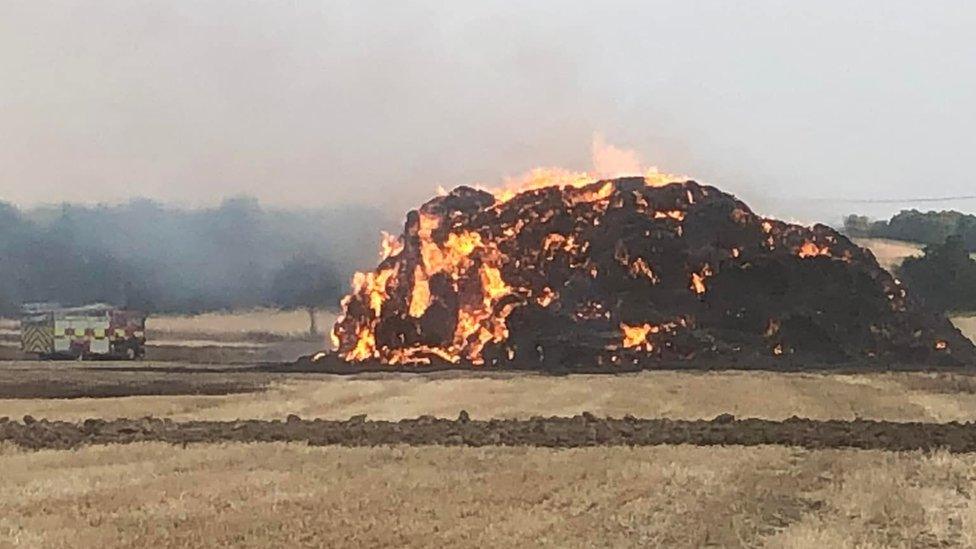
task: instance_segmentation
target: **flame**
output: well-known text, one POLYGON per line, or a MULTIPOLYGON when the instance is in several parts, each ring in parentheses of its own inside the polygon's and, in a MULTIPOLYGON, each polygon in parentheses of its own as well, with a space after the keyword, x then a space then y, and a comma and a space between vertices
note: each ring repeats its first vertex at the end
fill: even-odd
POLYGON ((427 277, 421 265, 415 267, 414 281, 411 293, 411 298, 409 306, 409 315, 416 318, 422 317, 431 304, 431 296, 427 277))
MULTIPOLYGON (((535 168, 519 176, 506 179, 501 187, 488 189, 499 203, 508 202, 518 193, 550 187, 571 188, 580 188, 601 180, 625 177, 643 177, 647 186, 662 186, 676 182, 683 182, 689 180, 688 176, 661 172, 655 167, 644 168, 636 151, 617 147, 607 143, 601 134, 594 133, 591 150, 592 171, 588 172, 573 171, 560 168, 535 168)), ((690 203, 695 202, 690 196, 690 203)), ((610 188, 607 193, 613 192, 610 188)))
POLYGON ((830 251, 828 247, 820 247, 815 242, 807 241, 797 250, 797 255, 801 258, 807 258, 821 256, 830 256, 830 251))
POLYGON ((653 351, 653 344, 647 339, 649 335, 659 333, 660 327, 646 323, 641 325, 632 326, 622 323, 620 325, 623 335, 622 344, 624 348, 641 349, 648 351, 653 351))
POLYGON ((649 279, 653 285, 661 282, 653 271, 642 258, 638 257, 629 267, 629 271, 632 277, 636 278, 639 276, 643 276, 649 279))
POLYGON ((584 192, 571 196, 571 203, 574 204, 598 202, 607 199, 613 192, 615 188, 612 182, 608 181, 597 190, 584 192))
POLYGON ((356 345, 346 356, 347 360, 356 361, 362 361, 372 358, 376 355, 375 342, 375 336, 371 329, 367 326, 361 326, 357 332, 357 341, 356 345))
POLYGON ((553 301, 553 300, 558 298, 558 294, 546 285, 541 292, 541 295, 536 298, 536 302, 542 307, 548 307, 553 301))
POLYGON ((398 255, 403 250, 403 242, 398 236, 390 234, 385 231, 381 231, 381 251, 380 256, 381 260, 398 255))
POLYGON ((516 195, 523 192, 550 187, 563 187, 581 188, 594 182, 598 179, 585 172, 575 172, 559 168, 535 168, 520 176, 506 179, 502 187, 489 190, 500 204, 506 202, 516 195))
POLYGON ((375 315, 379 316, 383 302, 388 298, 387 287, 393 275, 396 271, 396 267, 383 269, 375 273, 355 273, 353 284, 354 292, 367 295, 369 304, 375 315))
POLYGON ((685 217, 685 212, 678 210, 672 210, 668 211, 654 211, 654 219, 665 219, 670 218, 679 221, 683 221, 685 217))
MULTIPOLYGON (((436 358, 456 363, 464 359, 476 364, 484 363, 483 350, 488 343, 501 343, 508 338, 507 318, 515 308, 531 303, 547 308, 559 299, 559 293, 548 286, 536 295, 523 286, 512 288, 503 269, 511 260, 502 253, 504 243, 518 236, 530 219, 511 220, 502 225, 500 235, 458 229, 454 219, 442 217, 436 210, 421 208, 415 221, 402 237, 383 233, 380 242, 381 267, 372 272, 356 273, 352 280, 352 293, 341 300, 342 312, 331 333, 332 343, 345 360, 360 361, 375 359, 391 364, 425 364, 436 358), (438 345, 397 343, 393 349, 377 342, 377 328, 381 322, 394 317, 408 323, 424 317, 441 294, 432 290, 433 280, 451 285, 457 299, 443 310, 454 310, 453 331, 441 336, 445 342, 438 345)), ((594 211, 604 212, 614 200, 623 200, 614 183, 605 179, 628 176, 643 177, 645 185, 654 186, 687 181, 688 177, 661 173, 655 168, 644 168, 636 152, 608 144, 601 135, 594 135, 591 151, 593 170, 585 172, 554 168, 537 168, 505 181, 492 191, 496 207, 520 193, 554 187, 561 188, 568 205, 593 204, 594 211)), ((569 254, 569 265, 597 278, 597 265, 587 260, 588 244, 580 245, 572 234, 546 234, 539 249, 549 259, 559 252, 569 254)), ((644 277, 656 284, 660 281, 642 257, 624 264, 634 278, 644 277)), ((610 318, 610 310, 595 302, 576 310, 579 318, 610 318)), ((654 218, 683 221, 685 213, 679 210, 654 211, 654 218)), ((633 329, 645 330, 640 340, 662 328, 647 325, 633 329)), ((653 345, 645 341, 637 345, 650 350, 653 345)), ((587 221, 598 226, 599 216, 587 221)), ((514 267, 519 269, 519 260, 515 258, 514 267)))
POLYGON ((482 282, 485 294, 485 304, 490 306, 490 303, 499 299, 510 293, 511 289, 502 279, 500 272, 497 268, 486 265, 482 267, 481 274, 482 282))
MULTIPOLYGON (((500 268, 503 257, 497 249, 495 242, 487 242, 479 233, 472 231, 454 231, 434 237, 445 221, 437 215, 420 211, 416 229, 419 250, 415 252, 418 260, 411 274, 406 303, 393 305, 392 313, 404 310, 407 317, 418 318, 423 317, 432 304, 431 277, 445 274, 459 293, 463 286, 470 289, 473 279, 481 293, 478 300, 465 299, 459 306, 452 343, 445 347, 418 345, 400 349, 377 348, 375 330, 380 318, 388 314, 385 308, 397 283, 397 275, 401 261, 375 272, 357 273, 353 280, 353 293, 342 301, 343 313, 332 332, 333 345, 341 349, 344 340, 354 340, 354 345, 342 355, 346 360, 359 361, 377 358, 392 364, 429 363, 432 356, 453 362, 467 359, 475 363, 483 362, 480 355, 485 343, 502 341, 509 335, 504 321, 512 309, 508 307, 498 308, 498 302, 513 291, 505 281, 500 268), (344 333, 340 327, 351 304, 355 299, 367 307, 369 314, 365 319, 358 319, 353 334, 344 333)), ((395 258, 404 252, 404 244, 399 240, 384 238, 384 250, 390 250, 388 258, 395 258)))
POLYGON ((691 275, 691 280, 690 289, 699 295, 703 295, 707 290, 705 283, 705 280, 713 274, 709 265, 706 264, 700 272, 693 272, 691 275))

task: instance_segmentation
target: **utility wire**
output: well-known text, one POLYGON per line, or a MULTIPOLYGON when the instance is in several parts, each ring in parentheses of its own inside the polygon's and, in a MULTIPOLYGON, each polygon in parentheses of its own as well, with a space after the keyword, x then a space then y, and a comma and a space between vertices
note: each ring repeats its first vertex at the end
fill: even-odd
POLYGON ((940 202, 952 202, 976 200, 976 195, 963 195, 959 196, 937 197, 925 197, 894 199, 861 199, 855 198, 851 199, 839 198, 819 198, 811 199, 812 201, 823 202, 861 203, 868 204, 892 204, 915 203, 940 202))

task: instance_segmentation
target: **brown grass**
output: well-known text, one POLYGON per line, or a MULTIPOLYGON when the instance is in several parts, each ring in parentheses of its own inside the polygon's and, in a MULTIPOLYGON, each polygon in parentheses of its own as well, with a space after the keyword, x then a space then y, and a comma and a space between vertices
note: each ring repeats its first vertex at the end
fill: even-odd
MULTIPOLYGON (((188 395, 105 398, 0 400, 0 416, 20 417, 27 414, 42 418, 78 421, 90 417, 142 417, 148 415, 184 420, 281 419, 292 412, 306 418, 344 419, 363 412, 373 419, 402 419, 426 414, 454 418, 463 408, 476 418, 526 418, 536 415, 573 415, 585 410, 601 416, 668 417, 678 419, 711 418, 722 413, 778 420, 795 415, 817 419, 879 419, 934 422, 969 421, 976 406, 976 380, 962 374, 890 373, 843 375, 754 372, 648 372, 616 376, 582 375, 559 377, 518 374, 498 374, 490 376, 459 372, 420 376, 364 375, 350 377, 299 375, 280 377, 242 373, 210 374, 172 373, 125 373, 127 383, 135 383, 142 374, 148 381, 164 378, 170 382, 212 381, 214 375, 225 381, 246 384, 272 383, 269 390, 255 393, 210 396, 188 395)), ((75 369, 50 377, 26 366, 19 372, 0 372, 0 381, 20 379, 71 379, 80 384, 86 375, 95 376, 91 382, 108 383, 117 374, 110 372, 89 373, 75 369)))
POLYGON ((127 446, 90 447, 76 452, 0 450, 0 537, 14 547, 130 547, 407 546, 411 547, 532 546, 689 546, 866 547, 964 545, 976 544, 976 505, 971 498, 976 457, 851 451, 803 451, 784 447, 732 448, 659 447, 558 450, 535 448, 314 448, 285 444, 191 446, 187 450, 156 443, 127 446))

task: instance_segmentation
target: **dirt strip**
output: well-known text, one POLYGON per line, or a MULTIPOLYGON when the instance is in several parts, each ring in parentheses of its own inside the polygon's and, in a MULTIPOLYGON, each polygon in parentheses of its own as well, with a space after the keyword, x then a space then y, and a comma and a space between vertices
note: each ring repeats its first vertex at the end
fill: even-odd
POLYGON ((38 421, 28 416, 19 422, 0 417, 0 439, 30 449, 66 449, 92 444, 129 443, 143 441, 161 441, 176 444, 212 442, 266 442, 279 441, 306 442, 311 445, 370 446, 404 444, 408 445, 577 447, 609 445, 643 446, 669 444, 713 445, 785 445, 809 448, 856 448, 900 451, 946 449, 952 453, 976 452, 976 423, 899 423, 858 420, 854 421, 818 421, 798 418, 776 421, 753 419, 738 420, 727 414, 711 420, 684 421, 663 419, 599 418, 587 413, 571 417, 534 418, 527 420, 469 420, 463 411, 457 420, 439 419, 427 416, 397 422, 369 421, 362 415, 344 421, 304 420, 292 415, 285 421, 175 422, 157 418, 106 420, 91 419, 78 423, 38 421))

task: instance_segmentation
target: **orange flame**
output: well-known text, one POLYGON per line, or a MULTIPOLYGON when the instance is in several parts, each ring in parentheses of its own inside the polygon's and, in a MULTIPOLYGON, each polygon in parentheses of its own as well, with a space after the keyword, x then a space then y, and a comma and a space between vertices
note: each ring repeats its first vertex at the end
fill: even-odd
POLYGON ((650 280, 652 284, 656 284, 660 282, 658 277, 642 258, 638 257, 629 267, 629 271, 632 277, 636 278, 639 276, 643 276, 650 280))
POLYGON ((403 242, 398 236, 390 234, 385 231, 381 231, 381 251, 380 256, 382 260, 398 255, 403 250, 403 242))
POLYGON ((648 351, 653 350, 653 344, 647 339, 649 335, 659 333, 660 327, 646 323, 641 325, 633 326, 621 323, 620 327, 623 335, 622 344, 624 348, 641 349, 648 351))
POLYGON ((705 280, 713 274, 709 265, 706 264, 699 274, 694 272, 691 275, 691 280, 690 289, 699 295, 703 295, 707 290, 705 283, 705 280))
POLYGON ((597 133, 593 137, 591 156, 593 167, 591 172, 580 172, 567 170, 560 168, 535 168, 520 176, 506 179, 502 187, 489 190, 500 204, 506 202, 519 193, 549 187, 561 187, 580 188, 600 180, 624 177, 643 177, 647 186, 662 186, 672 183, 690 180, 688 176, 658 172, 656 167, 644 168, 636 151, 617 147, 606 142, 601 134, 597 133))
POLYGON ((820 247, 815 243, 807 240, 799 249, 797 253, 800 258, 808 258, 820 256, 830 256, 830 251, 828 247, 820 247))
MULTIPOLYGON (((541 307, 549 307, 560 295, 548 287, 535 296, 523 288, 513 289, 504 278, 502 267, 508 259, 498 248, 502 241, 516 237, 527 221, 519 219, 504 226, 501 240, 471 231, 452 230, 451 221, 421 208, 415 231, 416 245, 408 238, 383 233, 380 245, 381 269, 354 275, 352 293, 342 300, 342 313, 331 334, 333 346, 343 349, 343 358, 352 361, 378 359, 391 364, 429 363, 433 356, 453 363, 466 359, 478 364, 483 362, 482 350, 489 342, 500 343, 508 338, 507 319, 514 308, 533 301, 541 307), (430 287, 435 276, 444 277, 459 295, 453 337, 442 346, 416 345, 405 348, 378 347, 376 331, 381 319, 393 315, 416 319, 426 316, 436 298, 430 287), (345 324, 354 306, 356 322, 351 325, 345 324), (415 265, 400 257, 408 250, 415 265), (412 265, 412 272, 400 272, 404 265, 412 265), (393 294, 401 302, 389 303, 393 294), (518 299, 506 299, 517 292, 518 299)), ((688 177, 657 172, 656 168, 644 168, 636 152, 608 144, 601 135, 595 135, 592 144, 592 172, 580 172, 555 168, 534 169, 521 176, 505 180, 502 186, 491 191, 499 205, 519 193, 552 187, 571 190, 564 195, 572 204, 595 203, 595 209, 607 209, 618 188, 610 181, 592 188, 583 188, 603 179, 631 176, 643 177, 646 185, 657 186, 686 181, 688 177)), ((554 233, 545 237, 540 250, 543 254, 568 253, 571 257, 571 264, 597 277, 596 264, 585 262, 586 246, 578 244, 572 235, 554 233)), ((659 281, 650 266, 641 257, 625 265, 634 277, 643 276, 655 284, 659 281)), ((631 330, 636 346, 649 350, 654 347, 645 338, 663 328, 644 324, 631 330)), ((682 210, 654 212, 655 217, 681 222, 685 218, 682 210)), ((576 314, 609 317, 610 313, 597 305, 576 314)), ((700 276, 702 281, 710 273, 706 267, 700 276)))
POLYGON ((684 220, 685 216, 685 212, 678 210, 672 210, 668 211, 656 211, 653 216, 657 219, 665 219, 670 218, 675 220, 680 221, 684 220))
POLYGON ((428 280, 421 266, 417 265, 415 268, 414 280, 409 307, 409 315, 416 318, 422 317, 429 307, 431 302, 431 297, 428 280))

